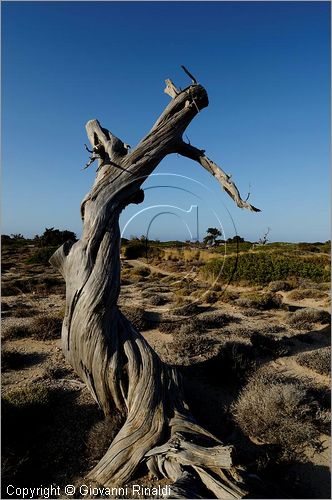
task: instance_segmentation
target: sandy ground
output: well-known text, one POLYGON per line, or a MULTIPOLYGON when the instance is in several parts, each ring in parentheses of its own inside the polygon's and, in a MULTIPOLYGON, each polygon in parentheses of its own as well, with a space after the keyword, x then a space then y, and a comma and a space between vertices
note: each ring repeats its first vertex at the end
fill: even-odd
MULTIPOLYGON (((288 312, 284 310, 265 311, 253 316, 248 315, 247 311, 232 304, 223 304, 218 306, 214 304, 214 309, 219 307, 222 311, 238 317, 241 322, 241 326, 251 330, 259 329, 271 324, 278 325, 285 328, 285 333, 291 340, 290 353, 271 362, 274 369, 278 372, 300 378, 310 378, 315 385, 330 387, 330 377, 301 366, 297 363, 296 358, 298 352, 310 351, 330 345, 330 338, 326 328, 319 327, 311 333, 311 344, 306 344, 294 337, 296 332, 291 329, 287 323, 288 312)), ((10 350, 14 350, 27 355, 30 360, 23 368, 5 371, 2 375, 2 389, 4 394, 13 389, 43 380, 51 366, 64 367, 67 373, 56 381, 59 387, 70 388, 79 391, 87 392, 87 390, 63 359, 59 340, 47 340, 43 341, 27 338, 3 341, 3 347, 10 350)), ((327 471, 330 466, 330 440, 329 436, 324 435, 325 449, 322 453, 310 457, 311 467, 304 466, 299 468, 302 479, 315 489, 316 498, 326 498, 329 488, 327 471)), ((19 301, 23 302, 38 310, 38 314, 60 313, 64 307, 64 295, 57 293, 49 293, 43 294, 32 291, 2 298, 10 309, 16 306, 19 301)), ((134 305, 146 307, 147 303, 142 294, 142 283, 130 283, 122 287, 120 305, 134 305)), ((157 327, 144 333, 144 337, 161 356, 167 358, 168 348, 172 341, 172 335, 161 333, 157 327)), ((7 330, 14 325, 24 326, 33 321, 33 317, 15 317, 4 310, 2 322, 2 333, 5 338, 7 330)), ((301 307, 312 307, 328 310, 325 299, 316 300, 306 299, 298 302, 290 301, 290 305, 301 307)), ((172 272, 162 270, 157 266, 137 261, 130 261, 126 266, 133 267, 145 266, 155 273, 160 273, 164 276, 175 276, 172 272)), ((15 262, 4 274, 7 281, 22 276, 22 266, 15 262)), ((45 271, 31 267, 29 271, 29 276, 41 274, 45 271)), ((155 307, 149 306, 150 311, 166 311, 168 306, 155 307)), ((228 288, 239 291, 248 291, 250 287, 233 287, 228 288)), ((239 325, 235 324, 228 329, 235 332, 239 325)), ((287 292, 282 292, 283 299, 287 304, 287 292)))

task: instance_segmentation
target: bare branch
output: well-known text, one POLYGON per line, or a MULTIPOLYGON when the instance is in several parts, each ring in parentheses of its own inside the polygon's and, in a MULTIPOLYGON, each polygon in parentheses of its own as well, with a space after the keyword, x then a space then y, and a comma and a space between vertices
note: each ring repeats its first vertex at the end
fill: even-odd
POLYGON ((197 84, 197 80, 196 79, 188 70, 184 65, 181 65, 181 67, 184 71, 191 79, 193 84, 197 84))
POLYGON ((84 170, 88 168, 95 160, 100 159, 101 159, 101 157, 97 155, 91 154, 93 155, 89 157, 89 160, 81 170, 84 170))
POLYGON ((231 176, 224 172, 220 167, 207 157, 205 156, 204 151, 197 148, 182 141, 177 151, 179 153, 183 156, 187 157, 199 163, 209 172, 216 178, 223 188, 231 198, 235 201, 236 205, 240 208, 245 208, 251 211, 260 212, 260 209, 257 208, 243 200, 242 199, 235 183, 230 180, 231 176))

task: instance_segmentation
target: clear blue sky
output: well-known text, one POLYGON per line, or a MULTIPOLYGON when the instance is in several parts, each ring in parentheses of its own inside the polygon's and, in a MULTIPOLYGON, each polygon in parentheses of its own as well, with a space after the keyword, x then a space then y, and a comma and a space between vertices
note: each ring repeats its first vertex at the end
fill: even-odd
POLYGON ((244 198, 250 184, 251 202, 262 209, 262 213, 255 214, 238 209, 210 176, 197 164, 175 155, 168 157, 155 172, 169 175, 155 176, 146 182, 146 200, 141 206, 129 206, 120 218, 122 228, 132 216, 124 235, 143 234, 151 220, 150 236, 162 239, 189 239, 188 230, 196 231, 196 209, 186 213, 192 205, 198 206, 200 237, 204 236, 205 228, 223 223, 226 238, 234 235, 234 223, 237 233, 255 242, 269 226, 271 241, 324 241, 330 238, 329 118, 330 102, 330 3, 316 2, 8 2, 2 2, 2 97, 3 233, 22 233, 29 236, 42 233, 45 227, 69 229, 81 234, 80 202, 93 182, 95 167, 80 171, 88 158, 83 146, 86 141, 85 122, 94 117, 133 147, 148 131, 170 99, 163 91, 165 78, 170 78, 180 87, 188 86, 189 80, 179 67, 186 65, 209 92, 210 105, 195 118, 187 131, 191 143, 206 150, 206 154, 232 175, 244 198), (149 207, 159 204, 159 210, 149 207), (135 217, 135 212, 147 209, 135 217))

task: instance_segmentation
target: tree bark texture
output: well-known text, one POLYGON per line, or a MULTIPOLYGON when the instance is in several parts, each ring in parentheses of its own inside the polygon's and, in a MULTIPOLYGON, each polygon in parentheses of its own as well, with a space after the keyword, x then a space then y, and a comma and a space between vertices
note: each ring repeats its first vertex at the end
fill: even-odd
POLYGON ((66 282, 66 308, 62 331, 62 347, 65 357, 86 385, 97 403, 106 415, 117 408, 127 416, 125 422, 104 456, 88 476, 106 486, 128 483, 139 465, 144 461, 153 477, 167 477, 172 481, 171 498, 201 498, 200 485, 204 485, 217 498, 242 498, 245 493, 242 480, 232 463, 232 447, 225 445, 195 422, 183 397, 180 377, 176 369, 162 362, 144 338, 123 315, 117 305, 120 288, 120 240, 119 217, 122 210, 130 203, 141 203, 145 196, 140 187, 165 156, 171 153, 178 153, 196 161, 214 176, 239 207, 257 211, 255 207, 242 200, 236 187, 227 174, 205 156, 203 151, 185 143, 181 137, 191 121, 208 103, 207 93, 200 84, 194 83, 181 92, 168 80, 166 91, 173 98, 150 131, 131 153, 125 144, 95 120, 90 120, 86 126, 87 134, 94 151, 98 151, 99 165, 93 187, 81 203, 83 230, 81 239, 75 243, 68 242, 56 251, 49 262, 61 272, 66 282))

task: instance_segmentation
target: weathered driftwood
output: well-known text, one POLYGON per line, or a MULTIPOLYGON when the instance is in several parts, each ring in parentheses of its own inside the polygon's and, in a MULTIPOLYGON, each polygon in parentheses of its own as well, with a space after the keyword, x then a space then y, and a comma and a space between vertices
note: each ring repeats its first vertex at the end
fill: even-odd
POLYGON ((241 498, 244 494, 240 479, 232 463, 232 448, 223 444, 195 422, 183 397, 180 376, 176 370, 162 362, 144 338, 123 315, 117 305, 120 288, 120 241, 119 218, 121 212, 128 204, 143 202, 144 194, 140 187, 165 156, 171 153, 178 153, 197 161, 214 176, 239 207, 256 211, 255 207, 242 200, 235 185, 225 173, 200 150, 183 142, 182 135, 195 115, 208 105, 207 93, 201 85, 194 83, 181 91, 167 81, 167 88, 174 97, 150 131, 132 151, 118 138, 96 120, 90 120, 85 127, 94 152, 99 154, 99 166, 93 187, 81 204, 83 231, 81 239, 75 243, 68 242, 56 251, 49 262, 62 273, 66 283, 66 310, 62 330, 62 346, 65 357, 88 387, 92 395, 105 414, 110 414, 116 407, 127 415, 125 422, 104 456, 88 476, 106 486, 127 483, 140 463, 144 462, 155 477, 165 476, 173 482, 171 497, 201 497, 196 487, 200 482, 218 498, 241 498))

